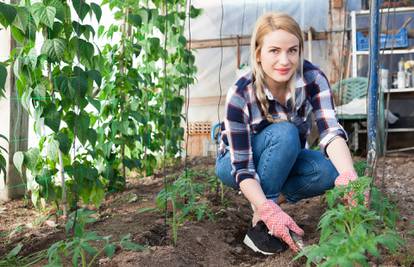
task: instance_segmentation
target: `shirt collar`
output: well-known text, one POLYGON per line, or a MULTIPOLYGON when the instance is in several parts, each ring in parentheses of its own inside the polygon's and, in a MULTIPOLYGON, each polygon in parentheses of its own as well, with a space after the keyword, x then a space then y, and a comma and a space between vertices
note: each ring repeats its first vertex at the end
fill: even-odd
MULTIPOLYGON (((296 92, 298 93, 300 92, 297 92, 302 90, 297 90, 306 86, 307 85, 305 81, 299 71, 296 72, 295 80, 295 84, 296 92)), ((271 92, 265 84, 264 91, 264 92, 266 96, 269 100, 275 100, 271 92)), ((288 100, 290 97, 290 92, 287 97, 288 100)))

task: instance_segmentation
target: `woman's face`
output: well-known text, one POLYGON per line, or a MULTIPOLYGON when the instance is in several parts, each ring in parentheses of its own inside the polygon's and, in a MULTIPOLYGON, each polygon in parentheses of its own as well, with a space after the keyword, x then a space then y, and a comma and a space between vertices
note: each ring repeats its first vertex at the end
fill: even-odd
POLYGON ((284 30, 277 30, 272 32, 271 32, 264 36, 262 47, 260 53, 257 58, 258 62, 261 63, 262 68, 266 76, 266 80, 269 86, 272 84, 281 85, 279 84, 285 85, 296 71, 299 63, 299 39, 294 35, 284 30))

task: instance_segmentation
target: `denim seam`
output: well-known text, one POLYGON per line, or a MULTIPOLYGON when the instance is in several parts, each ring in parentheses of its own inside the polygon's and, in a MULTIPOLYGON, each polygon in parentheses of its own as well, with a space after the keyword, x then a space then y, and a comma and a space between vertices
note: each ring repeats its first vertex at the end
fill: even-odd
MULTIPOLYGON (((305 189, 309 188, 311 186, 312 182, 308 182, 308 183, 300 188, 297 189, 297 190, 290 194, 290 195, 294 195, 298 192, 305 189)), ((311 166, 312 164, 313 170, 313 171, 306 175, 308 175, 315 174, 319 172, 316 170, 317 166, 317 164, 312 161, 311 161, 304 159, 309 162, 310 162, 311 166)))
MULTIPOLYGON (((271 156, 274 146, 279 144, 278 143, 278 142, 275 143, 268 146, 269 151, 268 152, 271 156)), ((263 166, 263 173, 266 174, 267 164, 268 166, 268 161, 266 158, 265 163, 263 166)), ((266 139, 268 138, 267 137, 273 138, 272 137, 272 133, 269 131, 265 131, 265 133, 266 139)), ((260 160, 262 160, 262 156, 265 151, 266 151, 267 153, 266 148, 265 148, 260 157, 260 160)), ((266 146, 266 141, 268 140, 266 140, 265 139, 265 144, 266 146)))

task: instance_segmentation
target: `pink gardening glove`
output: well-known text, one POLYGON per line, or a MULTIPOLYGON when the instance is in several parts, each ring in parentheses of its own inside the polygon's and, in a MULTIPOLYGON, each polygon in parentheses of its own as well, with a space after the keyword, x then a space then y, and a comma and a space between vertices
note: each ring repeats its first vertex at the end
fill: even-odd
MULTIPOLYGON (((352 170, 341 173, 335 180, 335 186, 347 186, 350 181, 355 181, 358 177, 357 173, 353 170, 352 170)), ((354 207, 357 205, 356 200, 352 197, 355 193, 351 190, 345 197, 345 203, 352 207, 354 207)), ((364 192, 365 198, 364 203, 366 207, 368 207, 369 199, 370 198, 369 191, 365 191, 367 192, 364 192)))
POLYGON ((258 214, 261 220, 263 221, 270 231, 271 234, 277 237, 282 239, 293 251, 298 252, 299 250, 292 238, 289 232, 291 230, 300 236, 304 236, 304 231, 297 225, 291 217, 287 214, 276 204, 272 200, 268 200, 258 208, 258 214))

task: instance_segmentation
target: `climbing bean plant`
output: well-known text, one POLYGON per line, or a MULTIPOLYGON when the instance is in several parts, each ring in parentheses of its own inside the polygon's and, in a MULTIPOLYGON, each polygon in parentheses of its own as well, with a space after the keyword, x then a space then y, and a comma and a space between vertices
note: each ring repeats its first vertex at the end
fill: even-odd
MULTIPOLYGON (((184 130, 180 126, 183 101, 182 90, 194 81, 195 68, 193 55, 186 47, 187 40, 184 36, 186 13, 185 0, 165 1, 105 0, 101 3, 81 0, 50 0, 36 1, 26 0, 17 5, 0 4, 0 24, 9 28, 18 45, 11 54, 17 90, 21 103, 35 120, 35 129, 40 138, 38 146, 14 155, 14 163, 21 173, 25 167, 34 179, 30 186, 34 203, 44 200, 66 208, 66 203, 75 208, 79 197, 83 202, 99 205, 106 191, 123 189, 127 168, 143 169, 150 175, 156 166, 156 156, 161 154, 171 158, 178 155, 184 130), (97 30, 85 18, 100 21, 102 16, 101 5, 109 5, 114 17, 118 23, 106 28, 101 25, 97 30), (106 38, 108 43, 100 47, 94 42, 99 38, 106 38), (41 42, 41 50, 37 49, 35 44, 41 42), (120 41, 111 40, 115 36, 120 36, 120 41)), ((195 17, 201 12, 192 6, 189 11, 191 17, 195 17)))

